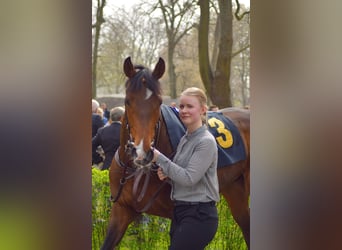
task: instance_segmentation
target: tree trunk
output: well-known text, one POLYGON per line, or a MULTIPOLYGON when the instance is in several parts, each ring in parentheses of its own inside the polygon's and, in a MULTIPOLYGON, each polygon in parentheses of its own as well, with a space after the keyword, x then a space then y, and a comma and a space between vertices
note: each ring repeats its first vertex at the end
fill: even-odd
POLYGON ((173 42, 169 42, 168 53, 168 68, 170 92, 170 97, 173 99, 177 98, 177 92, 176 81, 175 66, 173 60, 174 56, 174 47, 170 45, 173 45, 174 43, 173 42))
POLYGON ((232 37, 232 5, 231 0, 218 0, 220 12, 218 18, 219 26, 219 34, 221 35, 215 37, 218 41, 218 49, 216 65, 214 75, 209 61, 208 44, 209 14, 209 3, 205 0, 200 0, 199 3, 201 12, 199 28, 199 55, 200 75, 209 97, 213 103, 221 108, 232 106, 231 97, 230 80, 231 62, 232 46, 233 42, 232 37))
POLYGON ((96 98, 97 94, 96 85, 97 87, 97 81, 96 83, 97 77, 95 76, 97 76, 96 72, 97 66, 98 48, 99 39, 100 33, 100 27, 99 29, 97 24, 95 30, 94 46, 93 49, 93 54, 92 71, 92 97, 93 99, 96 98))
POLYGON ((231 97, 230 81, 231 65, 231 60, 233 40, 232 33, 232 5, 231 0, 219 0, 219 6, 220 12, 219 17, 221 25, 220 28, 221 28, 219 46, 219 50, 214 77, 214 80, 212 84, 211 94, 211 98, 214 104, 218 105, 220 108, 224 107, 228 107, 232 106, 231 97))
POLYGON ((201 78, 205 88, 207 91, 208 96, 211 97, 211 85, 213 80, 213 76, 210 64, 208 46, 208 41, 209 21, 210 17, 209 12, 209 1, 205 0, 200 0, 199 2, 201 14, 200 18, 198 34, 199 38, 198 37, 199 61, 199 69, 201 78))
POLYGON ((166 1, 158 0, 158 7, 161 9, 165 25, 168 41, 168 69, 170 89, 170 95, 173 99, 177 97, 177 91, 176 82, 177 78, 175 70, 174 59, 174 50, 179 42, 193 27, 193 17, 195 12, 192 10, 197 0, 192 0, 185 2, 177 0, 171 1, 166 1))
POLYGON ((93 50, 92 74, 92 98, 96 98, 97 94, 97 65, 98 53, 99 39, 101 30, 101 26, 105 21, 103 15, 103 10, 106 4, 106 0, 98 0, 97 3, 98 3, 97 7, 96 18, 96 22, 93 26, 95 29, 94 45, 93 50))

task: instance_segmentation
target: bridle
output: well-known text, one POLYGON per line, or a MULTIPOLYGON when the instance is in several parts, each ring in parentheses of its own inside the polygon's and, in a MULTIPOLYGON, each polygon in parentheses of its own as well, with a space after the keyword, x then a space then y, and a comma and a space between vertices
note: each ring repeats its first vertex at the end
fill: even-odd
MULTIPOLYGON (((132 158, 136 155, 136 150, 134 146, 134 141, 133 137, 131 133, 131 130, 127 114, 127 112, 125 112, 125 120, 126 122, 125 127, 128 132, 128 140, 126 144, 125 145, 125 153, 132 158)), ((159 141, 161 119, 161 114, 159 114, 159 118, 155 125, 155 129, 154 138, 151 143, 151 147, 152 151, 154 150, 155 146, 159 141)), ((138 164, 135 162, 133 162, 134 167, 137 169, 144 169, 144 171, 147 171, 151 169, 152 171, 156 171, 155 167, 151 162, 147 162, 144 158, 142 164, 138 164)))
MULTIPOLYGON (((126 124, 121 128, 125 127, 128 133, 128 140, 124 147, 125 147, 124 151, 126 155, 129 159, 126 163, 121 160, 119 155, 120 147, 117 150, 115 154, 114 159, 118 165, 122 168, 122 177, 119 183, 119 188, 115 198, 111 196, 110 201, 115 202, 119 199, 124 185, 129 179, 134 178, 133 189, 133 194, 135 205, 137 212, 144 212, 148 210, 152 205, 154 201, 166 183, 169 183, 169 181, 164 180, 147 203, 141 210, 137 208, 138 203, 142 201, 146 193, 152 172, 157 172, 158 166, 154 163, 149 162, 145 165, 138 165, 133 162, 133 158, 135 153, 134 142, 131 131, 127 115, 125 111, 125 118, 126 124), (141 192, 138 195, 138 188, 143 175, 145 175, 145 178, 141 192)), ((158 144, 160 136, 160 131, 162 115, 160 114, 159 118, 155 125, 155 135, 153 140, 151 144, 152 150, 158 144)))

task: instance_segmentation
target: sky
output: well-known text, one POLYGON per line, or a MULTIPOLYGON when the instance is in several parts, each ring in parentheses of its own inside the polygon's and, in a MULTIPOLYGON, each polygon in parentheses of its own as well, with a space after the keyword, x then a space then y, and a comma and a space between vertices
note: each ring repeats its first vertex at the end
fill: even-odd
MULTIPOLYGON (((124 6, 130 6, 136 3, 140 2, 140 0, 107 0, 107 4, 111 6, 115 6, 119 7, 124 6)), ((245 4, 246 6, 250 6, 250 0, 239 0, 240 4, 245 4)))

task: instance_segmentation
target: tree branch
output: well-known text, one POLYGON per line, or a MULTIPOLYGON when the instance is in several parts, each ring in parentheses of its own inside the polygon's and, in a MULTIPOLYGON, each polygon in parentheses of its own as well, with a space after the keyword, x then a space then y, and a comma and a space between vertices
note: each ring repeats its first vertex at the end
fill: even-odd
POLYGON ((237 6, 236 10, 234 14, 237 20, 240 20, 238 21, 242 20, 245 15, 250 14, 250 11, 246 11, 244 12, 240 15, 239 16, 240 6, 239 0, 235 0, 237 6))
POLYGON ((233 53, 232 52, 231 58, 235 57, 237 55, 250 47, 250 45, 246 45, 246 46, 233 53))

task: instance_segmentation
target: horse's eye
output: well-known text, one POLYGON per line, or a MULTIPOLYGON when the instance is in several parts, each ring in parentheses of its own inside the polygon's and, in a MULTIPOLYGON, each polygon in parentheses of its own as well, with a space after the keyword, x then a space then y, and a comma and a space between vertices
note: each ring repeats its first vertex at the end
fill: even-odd
POLYGON ((125 105, 129 106, 130 104, 128 99, 125 99, 125 105))

